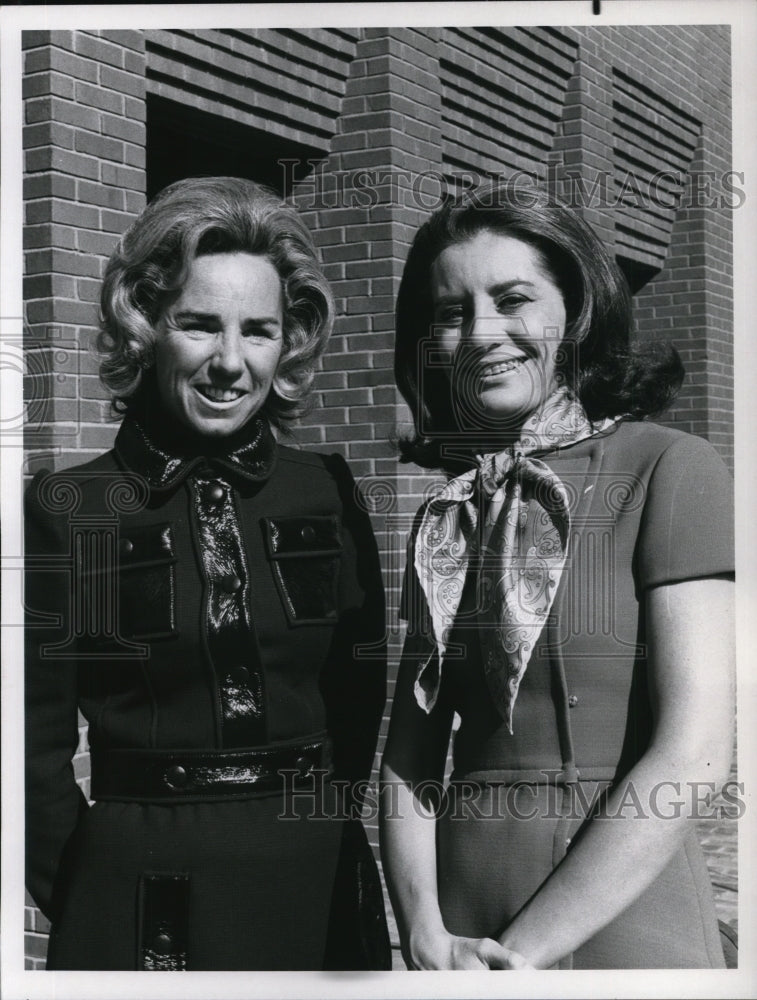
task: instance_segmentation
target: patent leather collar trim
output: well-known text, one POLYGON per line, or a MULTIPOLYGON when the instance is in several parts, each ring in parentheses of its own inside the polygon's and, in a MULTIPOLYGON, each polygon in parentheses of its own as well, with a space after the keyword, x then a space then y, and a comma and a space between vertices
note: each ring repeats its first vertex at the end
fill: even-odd
POLYGON ((208 466, 235 479, 245 482, 262 482, 271 476, 276 462, 276 442, 268 423, 262 417, 255 417, 235 435, 216 442, 185 434, 176 428, 174 422, 153 404, 137 400, 122 421, 113 449, 122 464, 145 479, 152 491, 172 491, 198 468, 208 466))

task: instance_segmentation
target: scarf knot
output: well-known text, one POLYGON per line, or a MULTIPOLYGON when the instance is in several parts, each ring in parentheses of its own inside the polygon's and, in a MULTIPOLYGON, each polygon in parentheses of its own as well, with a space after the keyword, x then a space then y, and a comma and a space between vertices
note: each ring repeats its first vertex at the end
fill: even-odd
POLYGON ((469 564, 475 559, 481 573, 476 612, 477 632, 489 691, 510 732, 519 686, 541 631, 547 622, 566 560, 570 528, 570 505, 566 488, 554 472, 532 453, 576 443, 613 424, 607 420, 599 427, 592 426, 580 404, 563 387, 526 421, 517 444, 498 453, 477 456, 477 466, 452 480, 425 510, 416 540, 414 566, 426 603, 425 625, 435 645, 432 652, 418 668, 415 686, 416 702, 430 713, 438 696, 448 639, 460 604, 469 564))

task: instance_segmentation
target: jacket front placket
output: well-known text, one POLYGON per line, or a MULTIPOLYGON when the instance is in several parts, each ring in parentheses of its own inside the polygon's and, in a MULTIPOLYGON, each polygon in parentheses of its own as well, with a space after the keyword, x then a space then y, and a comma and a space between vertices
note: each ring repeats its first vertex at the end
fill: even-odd
POLYGON ((258 658, 251 613, 250 576, 241 532, 234 489, 226 479, 206 466, 188 478, 187 484, 190 492, 194 535, 198 542, 198 553, 203 582, 203 638, 216 687, 217 719, 221 746, 225 748, 262 745, 266 740, 263 668, 258 658))

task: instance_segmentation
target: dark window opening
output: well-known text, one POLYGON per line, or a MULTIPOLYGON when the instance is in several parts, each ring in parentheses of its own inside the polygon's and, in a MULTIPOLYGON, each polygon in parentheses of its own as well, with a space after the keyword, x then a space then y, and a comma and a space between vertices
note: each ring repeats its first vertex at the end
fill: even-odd
POLYGON ((291 193, 293 178, 298 183, 313 171, 306 161, 318 161, 323 158, 323 152, 264 131, 153 95, 147 95, 147 112, 146 184, 148 201, 170 183, 186 177, 209 176, 233 176, 246 178, 268 186, 283 198, 291 193), (288 165, 282 165, 281 161, 289 161, 288 165))
POLYGON ((616 255, 616 260, 628 283, 632 294, 637 294, 645 285, 656 277, 660 272, 660 268, 620 255, 616 255))

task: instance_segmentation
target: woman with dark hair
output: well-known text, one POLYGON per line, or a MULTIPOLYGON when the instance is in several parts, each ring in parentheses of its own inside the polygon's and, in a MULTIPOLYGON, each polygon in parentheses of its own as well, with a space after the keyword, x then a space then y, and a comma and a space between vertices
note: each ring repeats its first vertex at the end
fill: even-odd
POLYGON ((666 406, 680 385, 683 369, 674 351, 630 346, 630 299, 623 277, 590 227, 574 211, 543 199, 524 207, 503 187, 452 201, 419 230, 405 267, 397 307, 396 376, 415 419, 415 436, 403 444, 405 460, 447 472, 448 482, 417 514, 402 599, 408 628, 383 764, 382 853, 406 962, 414 969, 718 967, 724 965, 709 883, 693 822, 729 775, 733 727, 732 512, 728 473, 706 441, 642 419, 666 406), (448 742, 454 729, 453 772, 442 790, 448 742))
POLYGON ((80 467, 35 478, 28 492, 26 521, 27 599, 27 880, 32 896, 52 922, 48 969, 365 969, 391 966, 378 872, 360 820, 361 787, 370 773, 385 696, 383 593, 375 540, 344 460, 282 446, 274 437, 301 411, 334 319, 332 298, 308 231, 292 210, 254 183, 231 177, 183 180, 162 191, 130 228, 108 263, 102 290, 101 376, 124 417, 112 451, 80 467), (89 808, 75 781, 71 759, 78 745, 77 709, 88 722, 94 804, 89 808))

